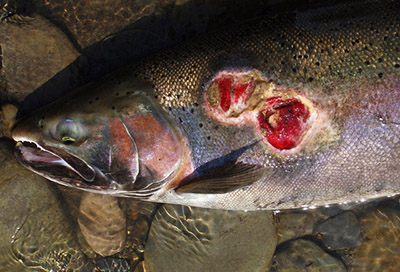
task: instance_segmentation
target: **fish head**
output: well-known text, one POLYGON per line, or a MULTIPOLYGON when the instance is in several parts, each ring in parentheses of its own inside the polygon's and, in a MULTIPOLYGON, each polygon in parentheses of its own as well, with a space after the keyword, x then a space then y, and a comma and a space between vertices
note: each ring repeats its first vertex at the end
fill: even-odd
POLYGON ((89 191, 111 194, 118 194, 128 191, 141 197, 149 195, 160 188, 164 183, 173 179, 183 159, 183 153, 182 136, 178 128, 169 117, 154 100, 150 92, 151 86, 135 84, 135 87, 122 87, 116 90, 103 86, 94 89, 99 91, 92 95, 83 90, 60 99, 35 112, 27 117, 18 121, 12 130, 12 137, 17 143, 17 156, 22 164, 39 174, 57 183, 89 191))

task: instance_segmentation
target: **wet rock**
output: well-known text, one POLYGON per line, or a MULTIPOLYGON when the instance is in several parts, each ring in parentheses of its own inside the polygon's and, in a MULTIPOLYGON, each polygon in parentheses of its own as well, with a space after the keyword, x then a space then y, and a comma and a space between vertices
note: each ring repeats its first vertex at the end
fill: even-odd
MULTIPOLYGON (((158 17, 168 16, 167 20, 162 19, 163 23, 168 27, 167 31, 162 31, 169 36, 165 37, 159 31, 154 34, 163 36, 163 38, 178 39, 183 32, 186 36, 195 34, 197 32, 203 32, 210 22, 212 29, 217 27, 247 19, 253 15, 259 13, 261 8, 266 8, 267 4, 260 2, 248 3, 238 0, 211 1, 199 0, 194 1, 180 0, 143 0, 133 1, 119 0, 115 1, 109 0, 75 1, 62 0, 58 1, 32 0, 34 8, 41 14, 45 15, 68 33, 75 40, 77 45, 81 48, 85 48, 115 33, 129 29, 130 25, 149 15, 155 15, 158 17), (244 7, 246 13, 242 12, 244 7)), ((149 29, 143 27, 137 30, 144 31, 149 29)), ((150 21, 155 22, 155 16, 150 21)))
POLYGON ((60 185, 56 185, 59 192, 60 191, 63 199, 63 203, 67 208, 68 212, 68 216, 75 226, 75 230, 77 238, 81 246, 83 252, 86 256, 90 258, 95 258, 99 256, 93 250, 87 242, 80 229, 78 223, 78 219, 80 215, 80 204, 82 196, 87 192, 77 189, 60 185))
POLYGON ((314 243, 310 241, 299 239, 300 240, 295 240, 286 244, 277 250, 278 252, 274 257, 270 272, 287 271, 306 271, 325 272, 330 271, 334 272, 347 271, 343 263, 339 260, 325 252, 324 250, 314 243))
MULTIPOLYGON (((229 24, 234 24, 256 16, 266 9, 277 12, 289 11, 303 6, 303 2, 298 5, 298 1, 292 0, 266 1, 256 1, 244 2, 240 0, 228 0, 216 1, 198 0, 194 1, 184 0, 139 0, 135 1, 119 0, 114 1, 110 0, 73 1, 65 0, 51 1, 41 0, 0 0, 2 6, 7 3, 9 12, 25 16, 37 13, 43 15, 62 29, 73 39, 78 47, 84 48, 109 36, 127 28, 131 24, 150 15, 158 15, 171 12, 172 16, 163 22, 169 26, 168 36, 179 35, 181 28, 188 28, 184 36, 190 36, 202 30, 197 27, 201 24, 210 29, 214 29, 229 24), (171 21, 177 22, 176 26, 171 26, 171 21), (192 21, 195 16, 198 20, 192 21)), ((148 30, 144 27, 139 30, 148 30)), ((312 4, 308 0, 307 5, 312 4)))
POLYGON ((81 251, 73 231, 73 226, 66 216, 57 192, 53 184, 25 169, 13 158, 13 144, 0 141, 0 218, 0 267, 2 271, 75 271, 85 264, 86 258, 81 251))
POLYGON ((325 245, 330 249, 336 250, 347 249, 355 248, 361 244, 360 239, 360 231, 358 221, 354 213, 349 211, 350 212, 345 212, 333 217, 326 220, 322 222, 315 227, 315 233, 321 236, 321 238, 325 245))
POLYGON ((322 208, 322 207, 317 209, 304 211, 285 211, 281 212, 276 215, 277 221, 278 244, 279 244, 288 240, 301 237, 307 235, 311 235, 314 231, 315 225, 330 217, 342 212, 338 207, 322 208))
POLYGON ((157 10, 172 4, 175 0, 158 0, 154 1, 146 0, 131 1, 121 0, 103 0, 81 1, 70 1, 66 0, 56 1, 32 0, 36 7, 41 13, 47 15, 61 27, 67 30, 81 48, 84 48, 112 34, 120 31, 129 25, 143 17, 152 14, 157 10))
POLYGON ((301 236, 312 234, 315 222, 320 218, 315 213, 311 212, 304 212, 298 211, 300 212, 296 212, 286 213, 287 212, 277 214, 277 231, 279 239, 278 240, 278 244, 291 239, 298 237, 303 237, 301 236))
POLYGON ((0 24, 1 49, 2 53, 2 83, 6 82, 6 94, 3 89, 0 97, 14 101, 21 101, 26 95, 30 93, 52 77, 59 71, 72 62, 79 54, 66 35, 49 21, 40 16, 31 18, 25 17, 23 22, 4 22, 0 24))
POLYGON ((120 257, 128 259, 133 267, 141 261, 143 260, 143 256, 145 245, 146 244, 151 223, 156 212, 160 204, 136 200, 137 199, 124 198, 120 201, 126 206, 127 222, 127 236, 124 250, 120 253, 120 257))
POLYGON ((144 265, 144 262, 140 262, 135 268, 134 272, 146 272, 144 265))
POLYGON ((120 206, 116 197, 108 195, 89 193, 85 192, 82 197, 80 204, 80 210, 78 220, 78 224, 85 239, 91 248, 98 254, 102 256, 111 256, 121 251, 124 247, 126 236, 126 218, 124 210, 120 206))
POLYGON ((127 232, 132 243, 131 247, 135 248, 138 250, 143 249, 145 244, 147 240, 148 233, 150 229, 151 222, 160 204, 148 202, 141 201, 133 199, 123 199, 126 203, 127 208, 127 212, 129 220, 129 225, 127 228, 127 232))
POLYGON ((361 245, 353 250, 349 255, 349 271, 398 271, 400 260, 400 210, 398 206, 385 201, 380 207, 376 208, 366 209, 358 214, 358 217, 361 230, 361 237, 362 241, 361 245))
POLYGON ((16 119, 16 115, 19 109, 15 106, 10 104, 6 104, 1 106, 0 117, 0 137, 5 136, 11 138, 11 129, 12 127, 15 123, 16 119))
POLYGON ((128 272, 130 271, 130 267, 128 262, 125 259, 107 257, 106 258, 102 258, 94 260, 94 264, 90 267, 90 269, 84 271, 97 272, 128 272))
POLYGON ((81 52, 82 54, 72 63, 38 88, 29 98, 21 103, 20 107, 22 111, 26 113, 45 105, 62 95, 108 73, 118 69, 127 64, 166 48, 198 33, 205 32, 208 24, 209 14, 204 9, 210 8, 209 13, 215 13, 215 5, 206 5, 201 0, 198 4, 191 0, 189 5, 179 5, 170 8, 170 1, 142 1, 143 5, 151 7, 146 13, 153 14, 136 21, 141 15, 142 9, 137 10, 133 8, 141 2, 133 1, 121 3, 120 7, 116 8, 116 4, 122 1, 84 1, 79 3, 68 1, 39 1, 34 1, 34 10, 54 22, 73 40, 75 45, 85 47, 81 52), (119 16, 107 16, 120 9, 124 9, 123 12, 138 12, 138 14, 128 14, 132 24, 117 33, 113 32, 121 29, 129 23, 128 20, 117 21, 109 25, 106 18, 114 20, 119 16), (86 5, 95 5, 98 9, 86 9, 86 5), (74 34, 70 29, 82 29, 74 34), (169 6, 159 12, 159 7, 165 7, 169 6), (86 17, 90 19, 90 23, 86 21, 86 17), (69 21, 69 15, 74 19, 69 21))
MULTIPOLYGON (((260 12, 271 6, 264 1, 257 1, 245 2, 237 0, 210 1, 206 0, 186 1, 159 0, 155 1, 144 0, 140 1, 71 1, 63 0, 55 1, 33 0, 29 1, 15 0, 0 0, 15 4, 17 13, 10 20, 20 14, 32 16, 35 14, 39 14, 53 22, 72 40, 76 48, 84 48, 79 52, 83 53, 76 60, 45 83, 39 87, 35 93, 19 105, 22 111, 26 113, 45 105, 64 94, 121 67, 144 57, 205 32, 225 27, 229 24, 236 24, 260 15, 260 12)), ((290 10, 295 7, 291 6, 290 10)))
POLYGON ((247 271, 264 271, 268 266, 276 245, 277 239, 274 221, 271 213, 267 211, 253 212, 228 211, 196 208, 184 206, 163 205, 156 214, 152 223, 144 254, 144 264, 146 271, 247 271))

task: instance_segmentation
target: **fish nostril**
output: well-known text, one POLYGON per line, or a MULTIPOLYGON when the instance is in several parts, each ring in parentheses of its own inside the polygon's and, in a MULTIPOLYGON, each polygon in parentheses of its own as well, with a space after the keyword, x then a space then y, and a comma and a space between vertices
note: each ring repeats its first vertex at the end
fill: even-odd
POLYGON ((19 142, 16 144, 20 144, 26 147, 38 148, 38 147, 35 143, 31 142, 23 141, 24 142, 19 142))

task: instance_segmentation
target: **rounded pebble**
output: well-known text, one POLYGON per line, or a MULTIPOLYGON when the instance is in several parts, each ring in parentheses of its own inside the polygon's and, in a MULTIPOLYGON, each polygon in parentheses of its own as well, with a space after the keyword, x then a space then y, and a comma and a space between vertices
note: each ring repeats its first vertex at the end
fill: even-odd
POLYGON ((18 24, 19 23, 1 22, 0 29, 2 57, 2 78, 4 77, 7 83, 4 98, 14 101, 20 101, 25 97, 51 78, 58 72, 73 61, 79 54, 68 38, 63 32, 50 22, 41 16, 37 16, 32 18, 25 18, 24 23, 18 24))
POLYGON ((348 211, 328 219, 322 222, 315 227, 315 233, 322 236, 322 240, 326 246, 330 249, 337 250, 349 248, 349 249, 357 247, 361 244, 360 239, 360 230, 358 220, 353 212, 348 211))
POLYGON ((298 239, 300 240, 295 240, 286 244, 279 249, 277 254, 274 257, 270 272, 282 272, 286 271, 289 272, 295 271, 320 272, 336 272, 347 271, 343 263, 339 260, 325 252, 324 250, 314 243, 308 240, 298 239))
POLYGON ((0 238, 0 271, 78 271, 86 262, 86 257, 82 252, 74 232, 74 228, 65 212, 54 184, 35 174, 21 166, 14 157, 12 145, 7 142, 0 140, 0 147, 0 238))
POLYGON ((183 206, 164 205, 158 210, 151 227, 144 255, 144 264, 146 271, 217 271, 221 272, 226 271, 265 271, 268 266, 277 242, 277 236, 274 221, 271 213, 266 211, 254 212, 229 211, 205 209, 183 206))
POLYGON ((78 224, 85 239, 91 248, 98 254, 102 256, 110 256, 119 252, 123 249, 126 237, 126 217, 124 212, 120 206, 119 207, 118 199, 109 195, 86 193, 82 197, 80 207, 80 213, 78 219, 78 224))

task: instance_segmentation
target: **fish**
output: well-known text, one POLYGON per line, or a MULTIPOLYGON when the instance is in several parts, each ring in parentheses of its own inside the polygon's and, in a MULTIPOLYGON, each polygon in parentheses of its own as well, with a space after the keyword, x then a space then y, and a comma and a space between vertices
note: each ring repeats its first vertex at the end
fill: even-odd
POLYGON ((258 17, 245 23, 212 32, 150 56, 79 88, 18 120, 10 132, 16 143, 16 155, 24 166, 56 183, 91 192, 141 199, 146 201, 233 210, 273 210, 305 208, 360 201, 400 194, 400 63, 400 1, 380 1, 349 1, 345 3, 258 17))

